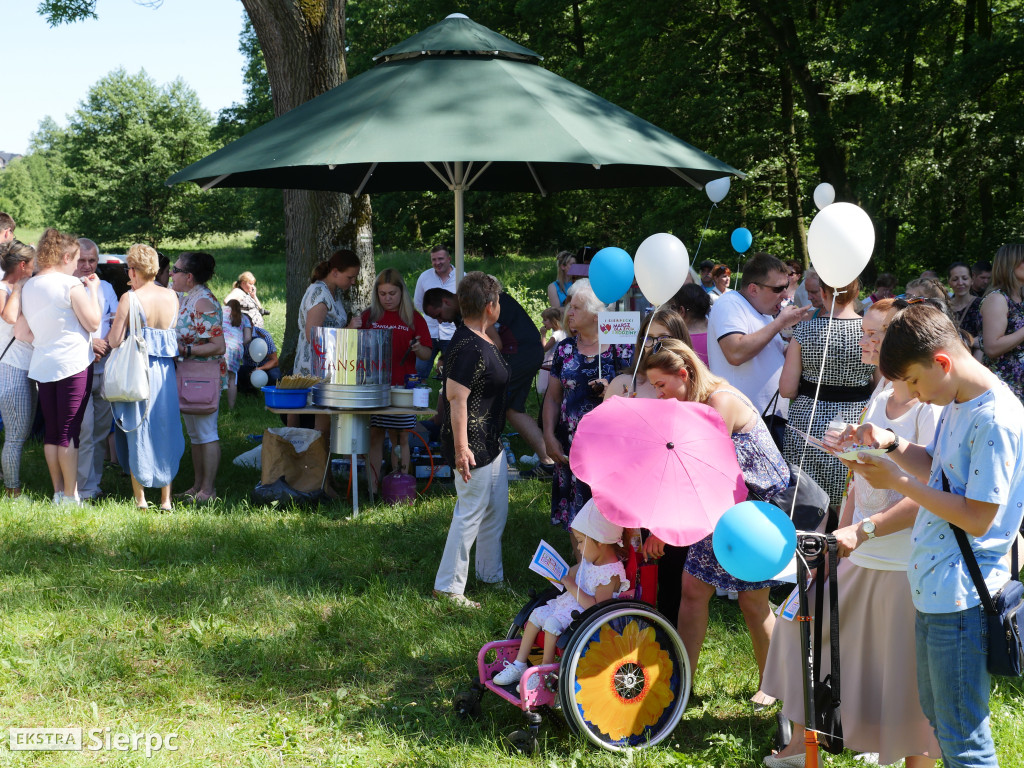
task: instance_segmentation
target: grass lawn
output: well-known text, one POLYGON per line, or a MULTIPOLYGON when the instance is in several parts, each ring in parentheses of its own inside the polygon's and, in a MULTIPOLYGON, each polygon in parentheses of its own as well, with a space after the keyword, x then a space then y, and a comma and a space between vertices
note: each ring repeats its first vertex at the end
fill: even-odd
MULTIPOLYGON (((757 671, 737 604, 715 599, 693 703, 671 739, 655 748, 617 756, 588 748, 555 717, 544 719, 538 756, 510 755, 503 738, 523 722, 518 710, 487 695, 479 721, 459 721, 451 708, 452 696, 472 679, 479 646, 502 635, 530 590, 543 584, 524 567, 541 537, 565 549, 568 536, 548 524, 549 488, 539 480, 512 484, 504 561, 512 592, 488 591, 471 580, 467 593, 485 603, 481 612, 450 607, 429 599, 454 500, 453 486, 435 483, 412 507, 364 506, 358 520, 344 501, 306 513, 254 506, 247 499, 259 473, 232 466, 230 459, 253 445, 245 436, 277 423, 256 398, 240 396, 235 412, 220 414, 224 460, 217 480, 221 500, 211 508, 179 508, 168 514, 134 509, 127 477, 108 467, 103 486, 118 498, 71 511, 48 504, 49 482, 40 443, 29 443, 23 466, 23 482, 33 501, 0 506, 0 733, 11 727, 80 727, 106 734, 177 733, 174 752, 10 752, 0 744, 0 766, 459 766, 755 766, 771 747, 775 711, 754 712, 747 700, 757 687, 757 671)), ((213 248, 222 282, 251 267, 275 322, 283 321, 283 263, 249 263, 243 241, 213 248)), ((1001 766, 1022 766, 1021 683, 1000 680, 993 695, 994 725, 1001 766)), ((550 260, 520 258, 486 264, 508 285, 538 287, 550 280, 550 260)), ((414 275, 425 261, 422 255, 398 255, 377 260, 414 275)), ((187 455, 174 487, 184 490, 193 476, 187 455)), ((857 767, 849 753, 828 763, 857 767)))

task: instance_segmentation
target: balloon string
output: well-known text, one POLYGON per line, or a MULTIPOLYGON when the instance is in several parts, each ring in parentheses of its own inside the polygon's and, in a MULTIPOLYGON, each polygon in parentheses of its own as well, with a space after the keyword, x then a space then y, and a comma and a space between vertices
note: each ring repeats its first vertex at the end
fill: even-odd
POLYGON ((709 211, 698 245, 690 264, 690 270, 692 271, 696 262, 710 219, 713 210, 717 207, 717 203, 713 202, 709 211))
POLYGON ((643 339, 640 346, 635 355, 635 362, 630 385, 630 391, 635 393, 635 384, 639 369, 641 355, 645 354, 646 346, 646 341, 649 337, 651 325, 653 325, 654 320, 654 316, 664 304, 654 307, 650 315, 651 319, 645 330, 643 339))
MULTIPOLYGON (((832 306, 830 312, 829 321, 826 327, 826 334, 818 380, 816 384, 810 417, 807 428, 809 433, 813 424, 826 362, 831 332, 834 316, 836 295, 842 291, 833 291, 832 306)), ((796 501, 799 495, 799 488, 808 442, 804 440, 801 450, 798 467, 802 471, 798 474, 789 515, 793 519, 795 514, 796 501)))

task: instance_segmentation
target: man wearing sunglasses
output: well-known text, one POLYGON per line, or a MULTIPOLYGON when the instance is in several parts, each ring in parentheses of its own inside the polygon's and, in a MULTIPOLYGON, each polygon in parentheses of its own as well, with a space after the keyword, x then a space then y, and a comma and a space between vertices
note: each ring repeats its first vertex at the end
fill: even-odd
POLYGON ((782 261, 766 253, 756 253, 744 264, 739 290, 724 293, 713 305, 708 320, 708 349, 709 367, 713 373, 724 378, 748 397, 759 411, 763 412, 776 392, 785 357, 785 342, 779 333, 812 316, 814 307, 799 308, 794 305, 781 307, 789 282, 788 269, 782 261))

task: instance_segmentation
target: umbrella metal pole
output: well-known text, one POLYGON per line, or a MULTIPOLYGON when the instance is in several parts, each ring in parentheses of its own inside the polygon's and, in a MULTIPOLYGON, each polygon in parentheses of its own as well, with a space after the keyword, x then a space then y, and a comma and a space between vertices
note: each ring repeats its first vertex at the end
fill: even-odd
POLYGON ((455 161, 454 185, 455 205, 455 250, 456 272, 456 283, 460 282, 464 274, 464 169, 462 161, 455 161))
MULTIPOLYGON (((807 590, 807 567, 816 565, 823 556, 822 538, 818 536, 798 536, 797 573, 797 582, 799 598, 799 608, 797 619, 800 623, 800 643, 804 669, 803 684, 805 723, 805 766, 817 766, 819 753, 817 740, 815 702, 815 680, 814 657, 811 639, 811 618, 807 590)), ((824 584, 817 584, 816 589, 824 588, 824 584)))

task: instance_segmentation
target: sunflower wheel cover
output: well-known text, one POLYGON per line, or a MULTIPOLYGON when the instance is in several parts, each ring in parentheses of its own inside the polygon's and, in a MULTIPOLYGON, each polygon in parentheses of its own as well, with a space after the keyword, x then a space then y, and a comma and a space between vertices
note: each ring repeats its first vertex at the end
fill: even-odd
POLYGON ((615 750, 653 745, 668 737, 681 717, 689 695, 690 675, 685 649, 674 628, 664 617, 643 603, 622 602, 601 607, 583 621, 572 637, 563 656, 560 686, 563 708, 570 726, 600 747, 615 750))

